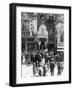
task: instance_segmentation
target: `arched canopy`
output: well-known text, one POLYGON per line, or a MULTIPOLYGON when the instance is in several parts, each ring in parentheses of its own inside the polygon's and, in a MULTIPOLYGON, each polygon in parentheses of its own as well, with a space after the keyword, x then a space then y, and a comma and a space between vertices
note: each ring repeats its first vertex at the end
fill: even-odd
POLYGON ((44 24, 40 26, 38 32, 37 33, 37 37, 40 38, 44 38, 48 39, 48 32, 46 26, 44 24))

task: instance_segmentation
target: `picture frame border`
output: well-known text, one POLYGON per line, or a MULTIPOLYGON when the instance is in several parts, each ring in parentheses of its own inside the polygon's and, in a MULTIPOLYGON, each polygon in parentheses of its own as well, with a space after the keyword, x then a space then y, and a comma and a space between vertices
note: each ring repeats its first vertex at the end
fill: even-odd
POLYGON ((10 60, 9 61, 9 85, 14 87, 19 86, 32 86, 41 85, 45 85, 60 84, 64 84, 71 83, 71 6, 63 6, 51 5, 47 5, 33 4, 28 4, 16 3, 12 3, 10 4, 9 5, 9 16, 10 14, 9 18, 10 22, 9 20, 10 24, 9 22, 10 26, 9 24, 10 28, 9 26, 10 32, 9 33, 10 37, 9 40, 9 44, 10 48, 9 46, 9 53, 10 51, 9 56, 10 60), (37 7, 42 8, 48 8, 63 9, 68 9, 69 11, 69 81, 61 81, 55 82, 57 81, 53 82, 49 82, 35 83, 30 83, 20 84, 16 84, 16 7, 19 7, 17 6, 22 7, 35 7, 39 8, 37 7))

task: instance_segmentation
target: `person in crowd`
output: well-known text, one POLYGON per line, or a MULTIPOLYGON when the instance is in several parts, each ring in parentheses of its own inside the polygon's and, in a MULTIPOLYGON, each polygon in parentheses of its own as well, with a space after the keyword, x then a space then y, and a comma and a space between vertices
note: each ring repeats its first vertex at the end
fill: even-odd
POLYGON ((59 62, 57 63, 58 67, 57 65, 58 72, 57 75, 61 75, 62 71, 63 71, 63 67, 61 62, 59 62))
POLYGON ((41 52, 41 61, 38 68, 39 72, 39 76, 46 76, 46 72, 45 63, 45 59, 43 54, 41 52))
POLYGON ((24 55, 22 51, 21 56, 21 64, 23 64, 23 55, 24 55))
POLYGON ((35 59, 36 67, 38 67, 38 65, 41 61, 41 56, 39 52, 37 52, 36 56, 35 54, 35 59))
POLYGON ((32 52, 30 56, 31 58, 31 62, 34 63, 35 61, 35 56, 32 52))
POLYGON ((45 67, 47 60, 45 57, 45 55, 43 55, 42 58, 42 64, 43 72, 43 76, 46 76, 46 67, 45 67))
POLYGON ((35 71, 36 67, 36 66, 34 62, 33 63, 33 75, 34 77, 36 73, 36 69, 35 71))
POLYGON ((38 73, 38 70, 39 64, 41 61, 41 57, 39 52, 36 52, 36 55, 32 54, 31 56, 31 60, 33 63, 33 74, 35 77, 36 73, 38 73))
POLYGON ((50 61, 49 54, 47 53, 45 53, 44 58, 45 56, 45 61, 46 71, 50 70, 49 69, 49 65, 50 61))
POLYGON ((45 60, 45 64, 49 63, 48 62, 48 57, 49 59, 47 52, 44 56, 45 60))
POLYGON ((50 64, 50 70, 51 76, 54 76, 54 71, 55 65, 54 61, 51 61, 50 64))

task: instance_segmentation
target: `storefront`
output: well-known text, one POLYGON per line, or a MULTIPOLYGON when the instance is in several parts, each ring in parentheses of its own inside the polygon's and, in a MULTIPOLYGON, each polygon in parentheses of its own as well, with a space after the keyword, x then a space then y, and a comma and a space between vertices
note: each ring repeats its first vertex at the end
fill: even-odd
POLYGON ((22 52, 24 50, 25 51, 29 51, 29 53, 32 49, 32 51, 36 49, 36 45, 35 42, 36 44, 35 38, 36 34, 35 34, 37 30, 37 17, 34 17, 33 14, 29 13, 31 14, 23 13, 22 11, 22 22, 21 20, 22 28, 22 35, 21 40, 22 38, 22 52))

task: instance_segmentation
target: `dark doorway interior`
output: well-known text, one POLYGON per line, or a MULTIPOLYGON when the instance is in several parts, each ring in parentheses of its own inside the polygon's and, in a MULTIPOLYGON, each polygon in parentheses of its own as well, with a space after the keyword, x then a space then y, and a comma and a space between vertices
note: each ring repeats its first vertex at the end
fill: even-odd
POLYGON ((45 49, 45 42, 42 41, 40 45, 40 49, 46 50, 45 49))
POLYGON ((54 50, 55 49, 55 45, 53 44, 48 44, 48 50, 54 50))

